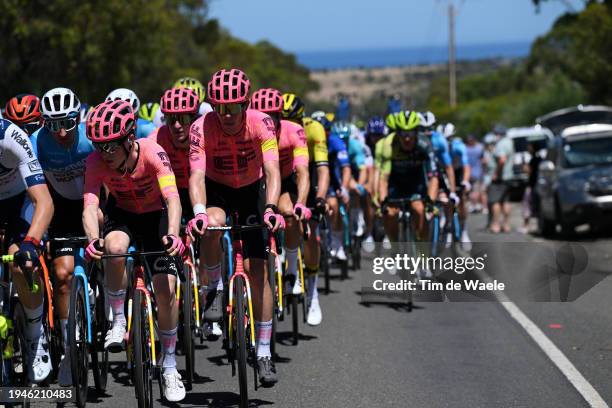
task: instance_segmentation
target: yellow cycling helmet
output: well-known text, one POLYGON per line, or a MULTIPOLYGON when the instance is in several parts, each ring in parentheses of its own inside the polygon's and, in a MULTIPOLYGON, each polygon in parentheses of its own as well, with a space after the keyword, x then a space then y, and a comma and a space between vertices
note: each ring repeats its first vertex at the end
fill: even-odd
POLYGON ((301 120, 304 115, 304 104, 302 100, 296 95, 292 93, 284 93, 283 96, 283 105, 282 114, 283 118, 297 121, 301 120))
POLYGON ((328 121, 333 122, 334 122, 335 118, 335 113, 329 112, 325 114, 326 117, 328 121))
POLYGON ((155 115, 157 111, 160 107, 159 103, 154 102, 150 102, 148 103, 142 104, 138 112, 140 118, 147 120, 152 122, 155 115))
POLYGON ((204 102, 205 96, 205 89, 201 82, 195 78, 189 77, 184 77, 179 79, 174 83, 173 88, 188 88, 194 91, 197 95, 200 103, 204 102))
POLYGON ((394 115, 395 119, 395 123, 398 130, 410 131, 416 129, 420 125, 420 121, 419 114, 414 111, 410 111, 406 110, 408 111, 403 111, 399 112, 394 115))
POLYGON ((385 123, 387 127, 388 127, 390 131, 394 131, 397 129, 397 125, 394 113, 389 113, 391 114, 388 114, 385 120, 385 123))

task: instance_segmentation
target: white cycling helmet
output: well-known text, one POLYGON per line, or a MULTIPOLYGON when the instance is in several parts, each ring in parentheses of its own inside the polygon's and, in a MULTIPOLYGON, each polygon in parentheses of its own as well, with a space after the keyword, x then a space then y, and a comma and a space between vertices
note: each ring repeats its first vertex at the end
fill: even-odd
POLYGON ((41 109, 42 115, 45 120, 52 120, 78 117, 81 108, 81 104, 78 98, 73 91, 67 88, 59 87, 58 88, 54 88, 46 92, 41 99, 41 109))
POLYGON ((165 123, 165 119, 164 115, 161 111, 161 109, 157 109, 155 112, 154 116, 152 121, 154 125, 158 128, 164 125, 165 123))
POLYGON ((136 94, 132 90, 125 88, 118 88, 109 93, 107 97, 106 96, 106 101, 111 101, 120 99, 121 100, 129 102, 132 106, 134 112, 137 113, 140 108, 140 101, 136 94))
POLYGON ((316 111, 311 114, 311 118, 318 121, 322 118, 327 116, 326 115, 324 111, 319 111, 321 110, 317 111, 316 111))
POLYGON ((431 128, 435 125, 436 121, 436 117, 435 116, 431 111, 426 111, 428 112, 419 113, 420 125, 426 128, 431 128))
POLYGON ((453 137, 456 133, 456 129, 454 124, 450 123, 449 123, 444 126, 444 128, 443 135, 447 138, 453 137))

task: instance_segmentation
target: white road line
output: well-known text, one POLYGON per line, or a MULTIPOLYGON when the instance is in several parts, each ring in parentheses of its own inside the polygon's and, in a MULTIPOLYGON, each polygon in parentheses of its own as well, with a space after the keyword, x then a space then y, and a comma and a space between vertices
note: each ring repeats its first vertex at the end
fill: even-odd
MULTIPOLYGON (((499 302, 506 310, 514 320, 516 320, 549 358, 557 367, 583 397, 591 407, 598 408, 609 408, 609 406, 595 389, 584 377, 564 354, 520 308, 513 302, 508 297, 504 292, 500 293, 494 292, 499 302)), ((482 276, 484 280, 491 282, 491 279, 487 276, 482 276)))

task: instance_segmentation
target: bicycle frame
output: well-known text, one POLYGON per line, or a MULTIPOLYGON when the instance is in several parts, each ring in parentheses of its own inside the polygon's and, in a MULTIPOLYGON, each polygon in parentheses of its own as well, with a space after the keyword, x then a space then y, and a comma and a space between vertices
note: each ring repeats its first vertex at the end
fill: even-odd
MULTIPOLYGON (((191 281, 193 292, 193 297, 195 308, 195 321, 197 330, 201 329, 198 287, 198 275, 194 264, 192 260, 196 259, 194 247, 193 249, 191 238, 186 235, 184 244, 186 248, 189 248, 191 257, 186 253, 182 256, 183 264, 188 265, 191 275, 185 278, 191 281)), ((180 300, 181 296, 181 288, 180 279, 177 279, 176 298, 177 304, 180 300)), ((199 241, 197 241, 193 244, 199 245, 199 241)))
POLYGON ((283 310, 283 296, 282 273, 281 261, 278 255, 275 236, 271 235, 270 237, 269 248, 271 254, 275 257, 276 268, 276 274, 275 278, 277 283, 276 287, 278 292, 278 306, 279 308, 278 313, 282 314, 283 310))

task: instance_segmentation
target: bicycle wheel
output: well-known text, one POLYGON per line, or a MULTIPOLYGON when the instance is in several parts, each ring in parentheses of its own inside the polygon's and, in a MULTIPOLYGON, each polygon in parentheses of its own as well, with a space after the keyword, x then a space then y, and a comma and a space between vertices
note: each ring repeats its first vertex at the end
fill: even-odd
POLYGON ((99 281, 100 275, 96 273, 92 283, 92 291, 97 295, 95 298, 95 306, 92 327, 92 347, 91 352, 92 368, 95 387, 98 392, 102 393, 106 390, 108 373, 108 352, 104 347, 104 342, 105 336, 111 325, 107 318, 106 309, 106 301, 103 284, 99 281))
POLYGON ((274 361, 276 353, 276 335, 278 315, 278 296, 276 280, 276 264, 274 255, 271 253, 268 254, 268 275, 273 301, 272 333, 270 346, 272 358, 274 361))
POLYGON ((299 333, 298 312, 298 295, 290 295, 291 301, 290 305, 291 309, 292 321, 292 344, 297 346, 298 342, 299 333))
POLYGON ((352 243, 352 269, 356 271, 360 269, 361 253, 361 237, 355 236, 353 236, 352 243))
POLYGON ((182 317, 181 321, 182 325, 182 331, 183 351, 185 358, 186 376, 185 381, 187 390, 191 390, 193 382, 195 365, 194 357, 195 349, 194 340, 192 334, 192 330, 193 296, 190 277, 191 275, 191 270, 188 265, 184 265, 184 274, 186 278, 184 282, 181 285, 182 296, 181 297, 181 311, 182 317))
POLYGON ((72 281, 69 305, 69 314, 67 331, 71 361, 71 371, 73 382, 75 389, 77 406, 82 407, 86 406, 88 385, 88 365, 87 324, 87 310, 85 302, 85 290, 82 279, 78 277, 74 277, 72 281))
POLYGON ((236 331, 235 342, 234 346, 237 350, 236 354, 238 361, 238 370, 240 397, 240 408, 248 408, 247 368, 247 352, 246 331, 245 294, 243 278, 237 275, 234 280, 234 299, 235 303, 234 314, 234 326, 236 331))
POLYGON ((12 303, 14 331, 13 346, 13 355, 11 365, 11 372, 15 374, 11 379, 11 385, 24 387, 29 386, 29 381, 26 368, 28 351, 25 335, 26 322, 25 313, 22 306, 17 297, 12 297, 11 302, 12 303))
POLYGON ((153 406, 152 383, 152 373, 150 349, 150 335, 148 327, 148 319, 144 296, 140 290, 134 290, 133 300, 132 305, 133 309, 132 314, 132 332, 130 336, 130 340, 133 346, 134 361, 134 382, 136 395, 139 408, 148 408, 153 406))
POLYGON ((321 230, 321 239, 319 244, 320 246, 320 261, 319 266, 320 270, 323 274, 324 278, 324 289, 326 294, 330 294, 330 279, 329 256, 327 250, 327 239, 324 234, 327 234, 327 230, 321 230))

